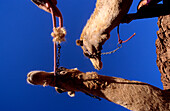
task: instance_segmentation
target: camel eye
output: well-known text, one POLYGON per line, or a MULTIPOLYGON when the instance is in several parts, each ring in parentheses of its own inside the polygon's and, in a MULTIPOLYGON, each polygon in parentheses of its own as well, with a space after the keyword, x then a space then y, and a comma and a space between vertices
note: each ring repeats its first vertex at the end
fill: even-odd
POLYGON ((67 74, 67 72, 65 71, 61 71, 60 74, 63 75, 67 74))
POLYGON ((89 51, 85 52, 84 51, 84 55, 89 58, 94 58, 96 56, 92 55, 89 51))
POLYGON ((90 55, 88 53, 84 52, 84 55, 88 57, 90 57, 90 55))
POLYGON ((76 40, 76 45, 79 46, 83 46, 83 40, 76 40))
POLYGON ((65 71, 67 69, 63 67, 59 67, 60 72, 61 71, 65 71))
POLYGON ((31 0, 32 2, 38 5, 43 4, 44 4, 46 3, 42 0, 31 0))

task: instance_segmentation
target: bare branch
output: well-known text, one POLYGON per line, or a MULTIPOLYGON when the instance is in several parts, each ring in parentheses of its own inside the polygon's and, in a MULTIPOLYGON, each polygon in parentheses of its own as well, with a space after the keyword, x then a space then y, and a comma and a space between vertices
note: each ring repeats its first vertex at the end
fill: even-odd
POLYGON ((136 12, 138 13, 131 13, 126 15, 122 21, 122 23, 128 23, 132 21, 132 20, 141 19, 150 18, 157 17, 170 14, 170 9, 167 5, 161 4, 155 4, 157 5, 149 6, 145 6, 141 8, 136 12))

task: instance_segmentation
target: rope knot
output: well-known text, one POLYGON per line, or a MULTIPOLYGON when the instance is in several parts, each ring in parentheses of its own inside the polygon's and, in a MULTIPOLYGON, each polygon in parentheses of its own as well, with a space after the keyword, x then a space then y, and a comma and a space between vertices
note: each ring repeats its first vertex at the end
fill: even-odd
POLYGON ((56 27, 58 28, 54 27, 53 29, 53 33, 52 31, 51 36, 54 37, 53 40, 53 42, 57 42, 60 43, 64 41, 65 41, 66 30, 62 27, 56 27))

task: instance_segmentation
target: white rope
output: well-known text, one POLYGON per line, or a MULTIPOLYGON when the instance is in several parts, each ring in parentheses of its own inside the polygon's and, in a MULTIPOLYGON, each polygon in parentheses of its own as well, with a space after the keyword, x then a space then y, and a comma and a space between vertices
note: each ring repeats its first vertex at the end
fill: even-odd
POLYGON ((106 55, 114 53, 119 49, 122 48, 122 44, 120 44, 120 47, 118 42, 117 47, 115 50, 108 52, 101 53, 101 55, 106 55))
POLYGON ((53 33, 52 31, 51 36, 54 37, 53 40, 53 42, 57 42, 60 43, 64 41, 65 41, 66 30, 62 27, 61 28, 59 27, 56 28, 55 26, 53 29, 53 33))

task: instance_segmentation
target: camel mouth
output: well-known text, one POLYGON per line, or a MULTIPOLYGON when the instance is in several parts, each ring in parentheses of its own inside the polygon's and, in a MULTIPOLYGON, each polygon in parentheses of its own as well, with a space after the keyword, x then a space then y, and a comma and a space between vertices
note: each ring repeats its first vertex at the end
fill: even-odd
POLYGON ((89 51, 83 44, 82 48, 83 50, 83 54, 87 57, 89 58, 93 65, 95 69, 99 70, 102 69, 103 65, 101 61, 101 51, 102 50, 98 51, 94 48, 93 47, 93 51, 89 51), (92 53, 93 52, 95 53, 92 53))
MULTIPOLYGON (((103 65, 103 63, 101 61, 101 55, 99 54, 93 55, 89 53, 84 53, 85 56, 89 58, 93 65, 95 69, 99 70, 102 69, 103 65)), ((87 52, 87 51, 86 50, 86 52, 87 52)))
POLYGON ((30 84, 35 85, 39 85, 48 86, 49 84, 49 79, 48 81, 49 76, 46 74, 42 72, 44 71, 32 71, 28 73, 27 76, 27 82, 30 84))
POLYGON ((27 83, 31 84, 32 85, 36 85, 36 82, 34 82, 33 77, 34 74, 40 72, 38 71, 32 71, 28 73, 27 76, 27 83))
POLYGON ((45 87, 49 85, 47 82, 48 81, 45 81, 41 84, 37 84, 37 83, 33 81, 31 77, 28 77, 27 79, 27 83, 31 84, 32 85, 43 85, 41 86, 45 87))
POLYGON ((100 59, 95 57, 96 58, 90 58, 91 61, 95 69, 99 70, 102 69, 103 65, 103 64, 100 59))
POLYGON ((36 83, 32 81, 34 80, 31 79, 31 77, 27 77, 27 83, 31 84, 32 85, 36 85, 36 83))

